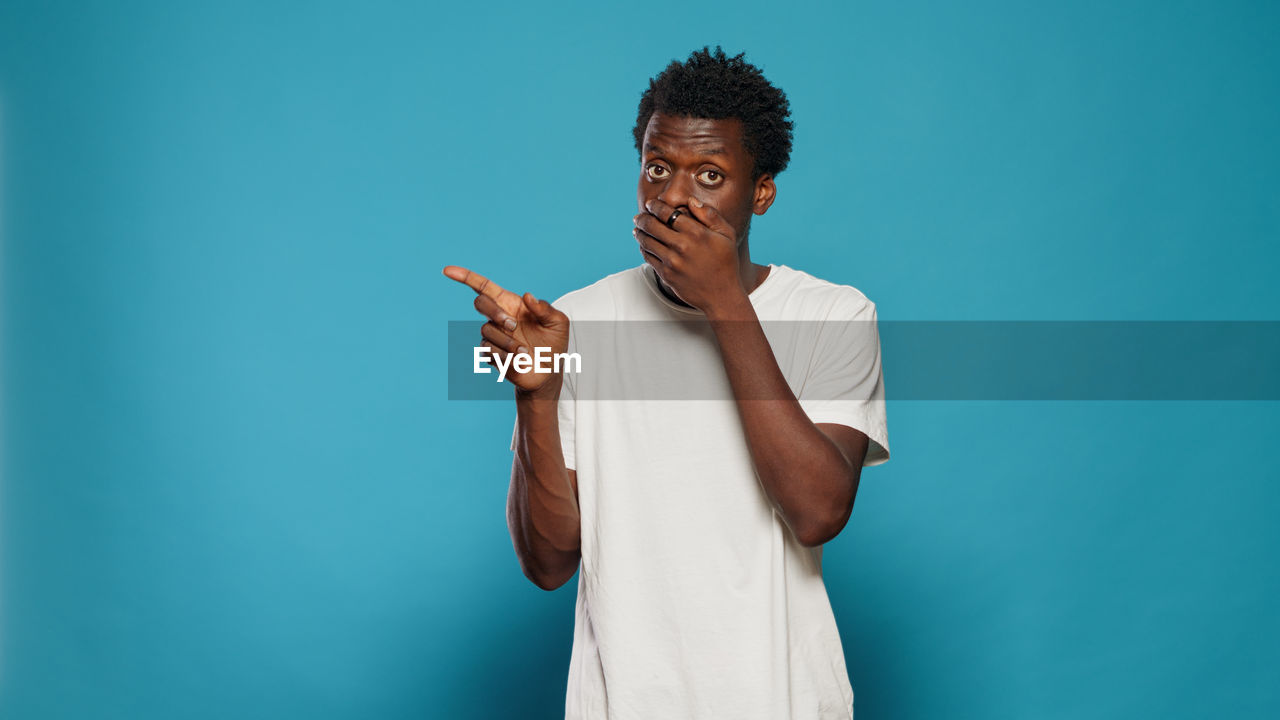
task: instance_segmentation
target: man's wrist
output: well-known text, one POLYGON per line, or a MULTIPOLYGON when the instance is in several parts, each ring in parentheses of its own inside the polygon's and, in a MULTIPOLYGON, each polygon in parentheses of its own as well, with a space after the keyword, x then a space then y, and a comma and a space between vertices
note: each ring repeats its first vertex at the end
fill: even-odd
POLYGON ((555 374, 537 388, 526 390, 515 386, 515 397, 518 402, 553 402, 558 401, 563 383, 563 375, 555 374))
POLYGON ((711 323, 733 321, 747 321, 757 318, 754 309, 746 292, 742 291, 734 294, 719 302, 704 309, 704 313, 711 323))

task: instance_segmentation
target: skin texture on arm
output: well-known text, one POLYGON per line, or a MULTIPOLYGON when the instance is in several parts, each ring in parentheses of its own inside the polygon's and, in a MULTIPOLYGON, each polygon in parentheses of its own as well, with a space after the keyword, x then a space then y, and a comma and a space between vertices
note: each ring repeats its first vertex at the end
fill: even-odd
MULTIPOLYGON (((559 434, 558 403, 563 381, 561 373, 520 372, 512 363, 506 379, 514 384, 518 423, 507 507, 508 527, 519 563, 526 577, 541 589, 554 590, 572 578, 580 559, 580 526, 576 473, 566 468, 559 434)), ((532 348, 547 347, 553 352, 567 351, 570 320, 561 311, 527 293, 522 297, 465 268, 447 266, 443 274, 476 290, 475 308, 489 320, 482 327, 483 344, 491 352, 491 365, 513 352, 529 352, 532 348)))
POLYGON ((557 406, 561 382, 557 381, 554 388, 542 394, 516 391, 518 427, 507 506, 508 527, 523 571, 534 584, 545 590, 553 590, 565 584, 575 574, 580 558, 580 518, 578 505, 576 472, 565 467, 559 431, 557 406))
MULTIPOLYGON (((799 541, 806 546, 818 546, 834 538, 845 527, 852 510, 869 441, 864 433, 845 426, 829 424, 820 427, 811 421, 789 387, 779 367, 746 292, 740 286, 721 297, 698 298, 713 329, 742 423, 748 446, 763 490, 799 541)), ((695 205, 695 215, 702 210, 695 205)))
POLYGON ((717 308, 714 316, 709 315, 734 395, 754 464, 763 489, 799 541, 806 546, 818 546, 834 538, 844 528, 852 512, 868 441, 867 435, 848 427, 834 424, 816 425, 811 421, 788 386, 746 295, 740 304, 717 308))
POLYGON ((869 440, 863 432, 841 425, 812 423, 784 379, 748 295, 767 276, 769 269, 750 262, 747 238, 751 215, 765 213, 776 197, 776 185, 768 174, 752 177, 753 160, 744 147, 740 120, 667 116, 655 112, 644 135, 638 197, 640 211, 634 218, 634 233, 645 261, 655 269, 662 291, 677 302, 703 311, 713 328, 762 489, 800 543, 817 547, 838 535, 850 517, 869 440))

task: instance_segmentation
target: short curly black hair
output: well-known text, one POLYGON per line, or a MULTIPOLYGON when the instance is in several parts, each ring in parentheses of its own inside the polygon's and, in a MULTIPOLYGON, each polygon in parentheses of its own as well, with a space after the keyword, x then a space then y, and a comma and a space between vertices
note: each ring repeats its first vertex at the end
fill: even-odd
POLYGON ((744 60, 745 52, 729 58, 718 45, 714 51, 705 46, 702 50, 693 52, 685 62, 673 61, 652 80, 641 98, 633 134, 637 151, 642 152, 643 139, 650 119, 655 112, 668 115, 711 119, 738 118, 743 122, 745 148, 754 159, 753 180, 766 173, 775 176, 787 168, 792 144, 793 122, 788 119, 790 112, 786 95, 766 79, 760 69, 744 60))

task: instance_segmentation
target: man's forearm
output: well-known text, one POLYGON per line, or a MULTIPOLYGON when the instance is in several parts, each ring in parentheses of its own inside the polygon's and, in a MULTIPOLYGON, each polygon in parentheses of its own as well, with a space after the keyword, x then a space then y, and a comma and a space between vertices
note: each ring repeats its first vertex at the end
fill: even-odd
POLYGON ((744 295, 740 301, 707 313, 720 348, 721 355, 737 404, 751 455, 765 493, 803 545, 814 546, 830 540, 844 527, 851 513, 862 467, 844 456, 839 447, 810 420, 785 380, 749 299, 744 295))
POLYGON ((576 571, 580 555, 580 517, 575 490, 565 465, 559 432, 557 406, 561 382, 553 381, 544 389, 528 393, 517 391, 516 398, 518 423, 515 454, 508 500, 508 523, 516 552, 525 575, 538 586, 549 590, 563 585, 576 571))

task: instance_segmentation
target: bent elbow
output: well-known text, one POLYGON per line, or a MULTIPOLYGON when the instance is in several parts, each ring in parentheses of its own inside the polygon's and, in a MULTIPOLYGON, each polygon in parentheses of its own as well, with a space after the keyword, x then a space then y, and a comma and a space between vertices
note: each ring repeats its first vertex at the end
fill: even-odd
POLYGON ((550 592, 559 589, 568 581, 568 577, 558 577, 545 574, 532 573, 526 572, 525 575, 535 586, 542 590, 550 592))
POLYGON ((853 503, 851 501, 846 504, 842 504, 831 513, 825 517, 795 527, 795 535, 800 544, 806 547, 812 548, 820 546, 834 539, 846 526, 851 516, 853 503))
POLYGON ((815 526, 815 528, 796 532, 796 538, 802 546, 809 548, 813 548, 821 546, 833 539, 837 536, 841 528, 824 528, 815 526))
POLYGON ((577 571, 578 562, 570 564, 566 563, 564 567, 549 571, 534 567, 532 563, 522 562, 521 567, 522 571, 526 578, 540 589, 550 592, 560 588, 568 582, 577 571))

